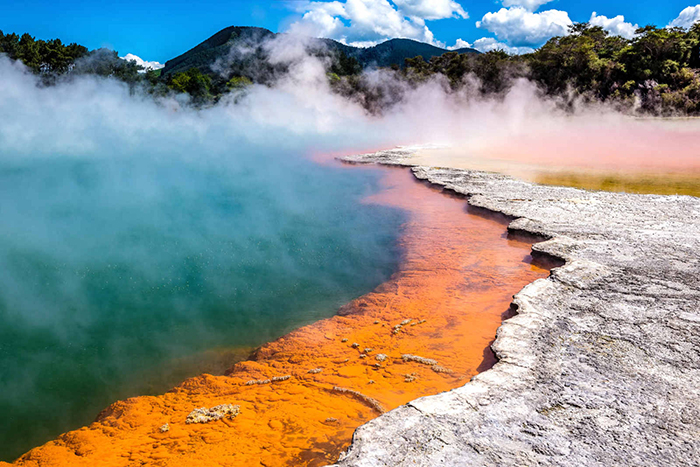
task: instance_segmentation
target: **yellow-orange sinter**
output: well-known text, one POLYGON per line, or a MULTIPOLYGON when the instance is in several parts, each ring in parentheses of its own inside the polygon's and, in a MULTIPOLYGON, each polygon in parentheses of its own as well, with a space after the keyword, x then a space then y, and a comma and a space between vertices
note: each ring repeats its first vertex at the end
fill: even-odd
POLYGON ((507 238, 503 222, 466 212, 467 202, 417 182, 408 170, 384 168, 383 191, 365 201, 404 208, 409 216, 400 236, 403 258, 399 271, 374 291, 349 303, 334 317, 301 328, 258 349, 250 360, 235 364, 225 376, 202 375, 188 380, 165 395, 137 397, 118 402, 103 411, 93 424, 65 434, 19 458, 15 464, 25 466, 243 466, 324 465, 333 462, 349 444, 354 430, 365 422, 412 399, 465 385, 472 376, 494 364, 489 347, 515 293, 528 283, 547 275, 549 270, 531 263, 529 242, 507 238), (204 423, 185 423, 192 410, 224 404, 239 406, 238 415, 204 423))

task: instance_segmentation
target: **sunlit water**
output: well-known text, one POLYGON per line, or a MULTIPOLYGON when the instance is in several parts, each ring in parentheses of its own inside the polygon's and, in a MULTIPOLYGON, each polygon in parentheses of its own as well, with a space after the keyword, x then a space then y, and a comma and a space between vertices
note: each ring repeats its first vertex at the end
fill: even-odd
POLYGON ((358 201, 377 190, 378 174, 370 170, 346 171, 276 154, 251 154, 206 159, 145 157, 74 159, 64 157, 1 161, 0 166, 0 414, 0 459, 9 460, 61 433, 88 423, 111 402, 135 395, 163 392, 186 377, 210 370, 212 349, 218 349, 227 365, 238 351, 264 343, 296 327, 334 314, 339 306, 375 287, 394 271, 400 258, 395 243, 404 214, 385 206, 363 204, 358 201))

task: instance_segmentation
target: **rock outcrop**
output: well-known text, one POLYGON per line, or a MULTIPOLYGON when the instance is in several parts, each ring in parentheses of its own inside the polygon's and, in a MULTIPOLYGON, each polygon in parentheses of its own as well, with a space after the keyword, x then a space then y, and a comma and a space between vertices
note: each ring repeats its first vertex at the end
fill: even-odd
MULTIPOLYGON (((338 466, 535 465, 608 466, 612 465, 649 466, 655 465, 698 466, 700 455, 700 199, 687 196, 665 196, 583 191, 578 189, 536 185, 498 174, 445 168, 412 167, 415 177, 467 196, 471 208, 498 212, 513 217, 508 230, 546 236, 549 240, 535 244, 532 251, 565 259, 565 265, 553 270, 550 277, 532 282, 513 298, 518 315, 504 322, 493 345, 500 362, 459 389, 415 400, 362 426, 354 433, 353 444, 338 466)), ((346 158, 352 162, 412 165, 410 148, 346 158)))

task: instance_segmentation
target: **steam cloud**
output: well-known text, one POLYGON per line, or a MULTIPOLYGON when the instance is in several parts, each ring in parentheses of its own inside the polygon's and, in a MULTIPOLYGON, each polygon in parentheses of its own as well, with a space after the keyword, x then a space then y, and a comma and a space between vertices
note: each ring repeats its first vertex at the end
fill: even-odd
MULTIPOLYGON (((281 76, 274 86, 254 85, 241 97, 225 99, 212 108, 196 111, 189 108, 182 97, 173 96, 158 100, 141 93, 131 93, 125 85, 114 80, 83 77, 60 83, 54 87, 39 87, 36 80, 19 64, 0 57, 0 77, 4 85, 0 95, 0 157, 4 159, 30 156, 107 157, 143 150, 155 156, 178 154, 173 148, 185 144, 197 145, 204 153, 245 144, 251 147, 278 148, 283 141, 283 147, 297 152, 350 151, 401 144, 443 143, 470 149, 516 139, 526 134, 530 140, 539 140, 536 148, 547 148, 553 128, 568 134, 586 133, 588 143, 578 150, 598 152, 601 134, 618 131, 624 135, 641 124, 602 105, 578 105, 576 109, 563 111, 555 100, 542 98, 534 84, 517 79, 507 93, 497 98, 480 98, 478 91, 480 84, 474 77, 468 78, 459 92, 448 92, 448 84, 439 78, 434 78, 414 88, 394 79, 390 73, 374 70, 365 73, 364 80, 376 89, 400 94, 403 99, 380 117, 367 115, 361 106, 332 92, 325 75, 327 64, 317 57, 307 55, 307 41, 299 36, 283 35, 267 43, 265 47, 273 64, 288 64, 290 72, 281 76)), ((647 122, 640 134, 653 132, 654 136, 647 139, 654 150, 664 150, 672 141, 658 139, 658 130, 669 126, 647 122)), ((637 142, 617 139, 615 148, 621 152, 639 147, 637 142)), ((249 50, 236 48, 231 56, 245 55, 249 50)), ((226 63, 216 63, 224 75, 226 63)))

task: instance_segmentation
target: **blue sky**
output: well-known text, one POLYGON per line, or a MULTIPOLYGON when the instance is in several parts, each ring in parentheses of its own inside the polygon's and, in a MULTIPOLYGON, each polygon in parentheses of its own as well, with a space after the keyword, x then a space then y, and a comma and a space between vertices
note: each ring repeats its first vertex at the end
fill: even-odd
POLYGON ((597 13, 594 21, 617 34, 630 36, 635 25, 655 24, 664 27, 672 22, 686 26, 700 18, 700 4, 695 0, 612 0, 608 1, 532 0, 342 0, 336 1, 236 0, 168 1, 106 0, 99 2, 80 0, 67 1, 43 0, 0 0, 0 29, 6 32, 26 32, 43 39, 58 37, 67 42, 78 42, 92 49, 105 46, 124 54, 131 53, 148 60, 163 62, 187 50, 228 25, 251 25, 264 27, 276 32, 291 31, 333 38, 357 45, 370 45, 391 37, 407 37, 447 47, 467 44, 483 50, 499 47, 516 52, 525 52, 540 45, 549 37, 564 32, 569 22, 590 21, 593 12, 597 13), (689 6, 682 17, 678 15, 689 6))

